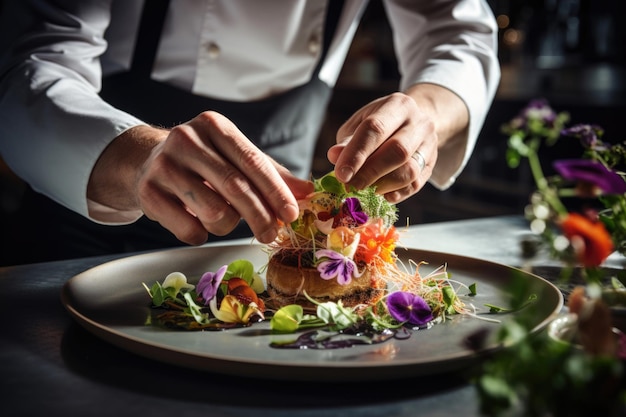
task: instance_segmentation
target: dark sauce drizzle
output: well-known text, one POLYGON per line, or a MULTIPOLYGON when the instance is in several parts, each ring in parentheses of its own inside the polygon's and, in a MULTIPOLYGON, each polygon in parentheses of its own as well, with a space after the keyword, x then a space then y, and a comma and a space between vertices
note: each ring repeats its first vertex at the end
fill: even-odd
MULTIPOLYGON (((343 330, 333 331, 326 328, 321 328, 304 332, 295 339, 284 341, 274 341, 270 343, 270 347, 280 349, 344 349, 359 345, 371 345, 383 343, 391 339, 406 340, 416 331, 432 327, 432 323, 421 326, 404 326, 394 329, 375 330, 366 323, 358 323, 343 330)), ((197 324, 190 316, 179 311, 160 308, 152 308, 152 322, 168 329, 204 331, 222 331, 232 329, 249 327, 253 324, 265 321, 260 316, 253 316, 248 324, 213 322, 202 325, 197 324)), ((265 319, 272 317, 270 313, 265 319)))
POLYGON ((366 325, 356 325, 343 330, 331 332, 321 329, 308 331, 298 336, 295 340, 270 343, 270 347, 281 349, 340 349, 349 348, 358 345, 370 345, 382 343, 392 339, 405 340, 410 338, 414 331, 431 327, 427 325, 418 327, 401 327, 397 329, 385 329, 381 331, 376 331, 366 325))

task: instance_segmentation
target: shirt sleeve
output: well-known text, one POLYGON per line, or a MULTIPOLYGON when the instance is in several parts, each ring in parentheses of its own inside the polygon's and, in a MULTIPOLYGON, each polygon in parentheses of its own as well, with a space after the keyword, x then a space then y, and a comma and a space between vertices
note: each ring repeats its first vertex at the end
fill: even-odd
POLYGON ((445 189, 452 185, 467 163, 473 151, 479 134, 496 92, 500 79, 500 69, 497 53, 497 25, 489 5, 483 0, 387 0, 384 4, 393 29, 396 54, 398 58, 402 91, 415 83, 431 83, 445 87, 459 96, 467 107, 470 118, 469 127, 464 146, 441 151, 430 181, 436 188, 445 189))
POLYGON ((107 104, 97 95, 101 85, 101 71, 99 58, 107 46, 104 36, 110 17, 110 1, 78 1, 62 0, 54 2, 24 0, 2 4, 8 9, 2 15, 12 18, 10 25, 2 18, 1 38, 3 54, 0 61, 0 153, 12 170, 36 190, 68 208, 97 222, 112 223, 129 223, 141 216, 140 212, 114 213, 93 203, 90 217, 86 192, 89 176, 100 154, 113 139, 130 127, 142 124, 142 121, 107 104))

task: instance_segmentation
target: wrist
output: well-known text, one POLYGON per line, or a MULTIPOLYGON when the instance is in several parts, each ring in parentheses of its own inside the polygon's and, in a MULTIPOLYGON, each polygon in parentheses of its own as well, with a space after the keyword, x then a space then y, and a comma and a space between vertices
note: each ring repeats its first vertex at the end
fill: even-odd
POLYGON ((165 140, 168 134, 167 130, 146 125, 140 125, 128 129, 112 140, 100 156, 93 169, 87 186, 87 198, 97 203, 114 209, 127 211, 140 209, 139 203, 136 192, 136 184, 143 165, 157 145, 165 140))
POLYGON ((441 148, 449 145, 449 143, 465 137, 469 123, 469 113, 465 104, 461 98, 450 90, 444 87, 435 84, 423 83, 412 85, 404 92, 415 100, 419 109, 427 115, 435 124, 435 131, 439 140, 438 146, 441 148))
POLYGON ((425 113, 435 125, 435 132, 437 136, 438 157, 437 162, 433 169, 430 180, 432 184, 441 189, 445 189, 450 186, 464 165, 468 151, 469 111, 462 99, 450 90, 438 85, 425 83, 415 85, 409 88, 406 93, 416 101, 419 109, 425 113))

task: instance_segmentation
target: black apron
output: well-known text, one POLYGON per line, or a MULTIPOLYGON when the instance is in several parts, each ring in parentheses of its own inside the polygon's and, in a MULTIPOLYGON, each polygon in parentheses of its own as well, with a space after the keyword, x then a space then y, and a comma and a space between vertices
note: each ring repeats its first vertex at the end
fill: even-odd
MULTIPOLYGON (((179 89, 151 80, 149 76, 156 52, 159 37, 169 1, 165 0, 151 0, 145 2, 131 71, 104 78, 101 97, 113 105, 151 124, 167 127, 188 121, 203 111, 214 110, 228 117, 255 144, 298 176, 306 178, 309 174, 317 138, 331 94, 330 88, 320 80, 318 74, 334 32, 342 8, 341 1, 329 1, 322 56, 309 83, 267 99, 250 102, 238 102, 219 100, 194 95, 179 89)), ((144 216, 133 224, 113 226, 97 224, 69 210, 46 197, 28 188, 21 208, 2 237, 4 250, 0 257, 0 264, 6 265, 158 249, 184 245, 167 230, 144 216)), ((246 223, 241 222, 240 226, 225 238, 253 236, 246 223)), ((210 234, 209 241, 225 239, 210 234)))

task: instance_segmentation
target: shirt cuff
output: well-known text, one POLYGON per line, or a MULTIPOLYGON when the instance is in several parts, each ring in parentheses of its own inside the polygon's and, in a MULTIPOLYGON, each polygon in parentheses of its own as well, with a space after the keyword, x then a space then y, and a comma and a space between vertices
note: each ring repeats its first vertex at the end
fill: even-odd
POLYGON ((121 225, 130 224, 136 222, 144 213, 140 210, 131 210, 127 211, 119 210, 110 207, 96 202, 92 200, 87 199, 88 216, 93 222, 105 225, 121 225))

